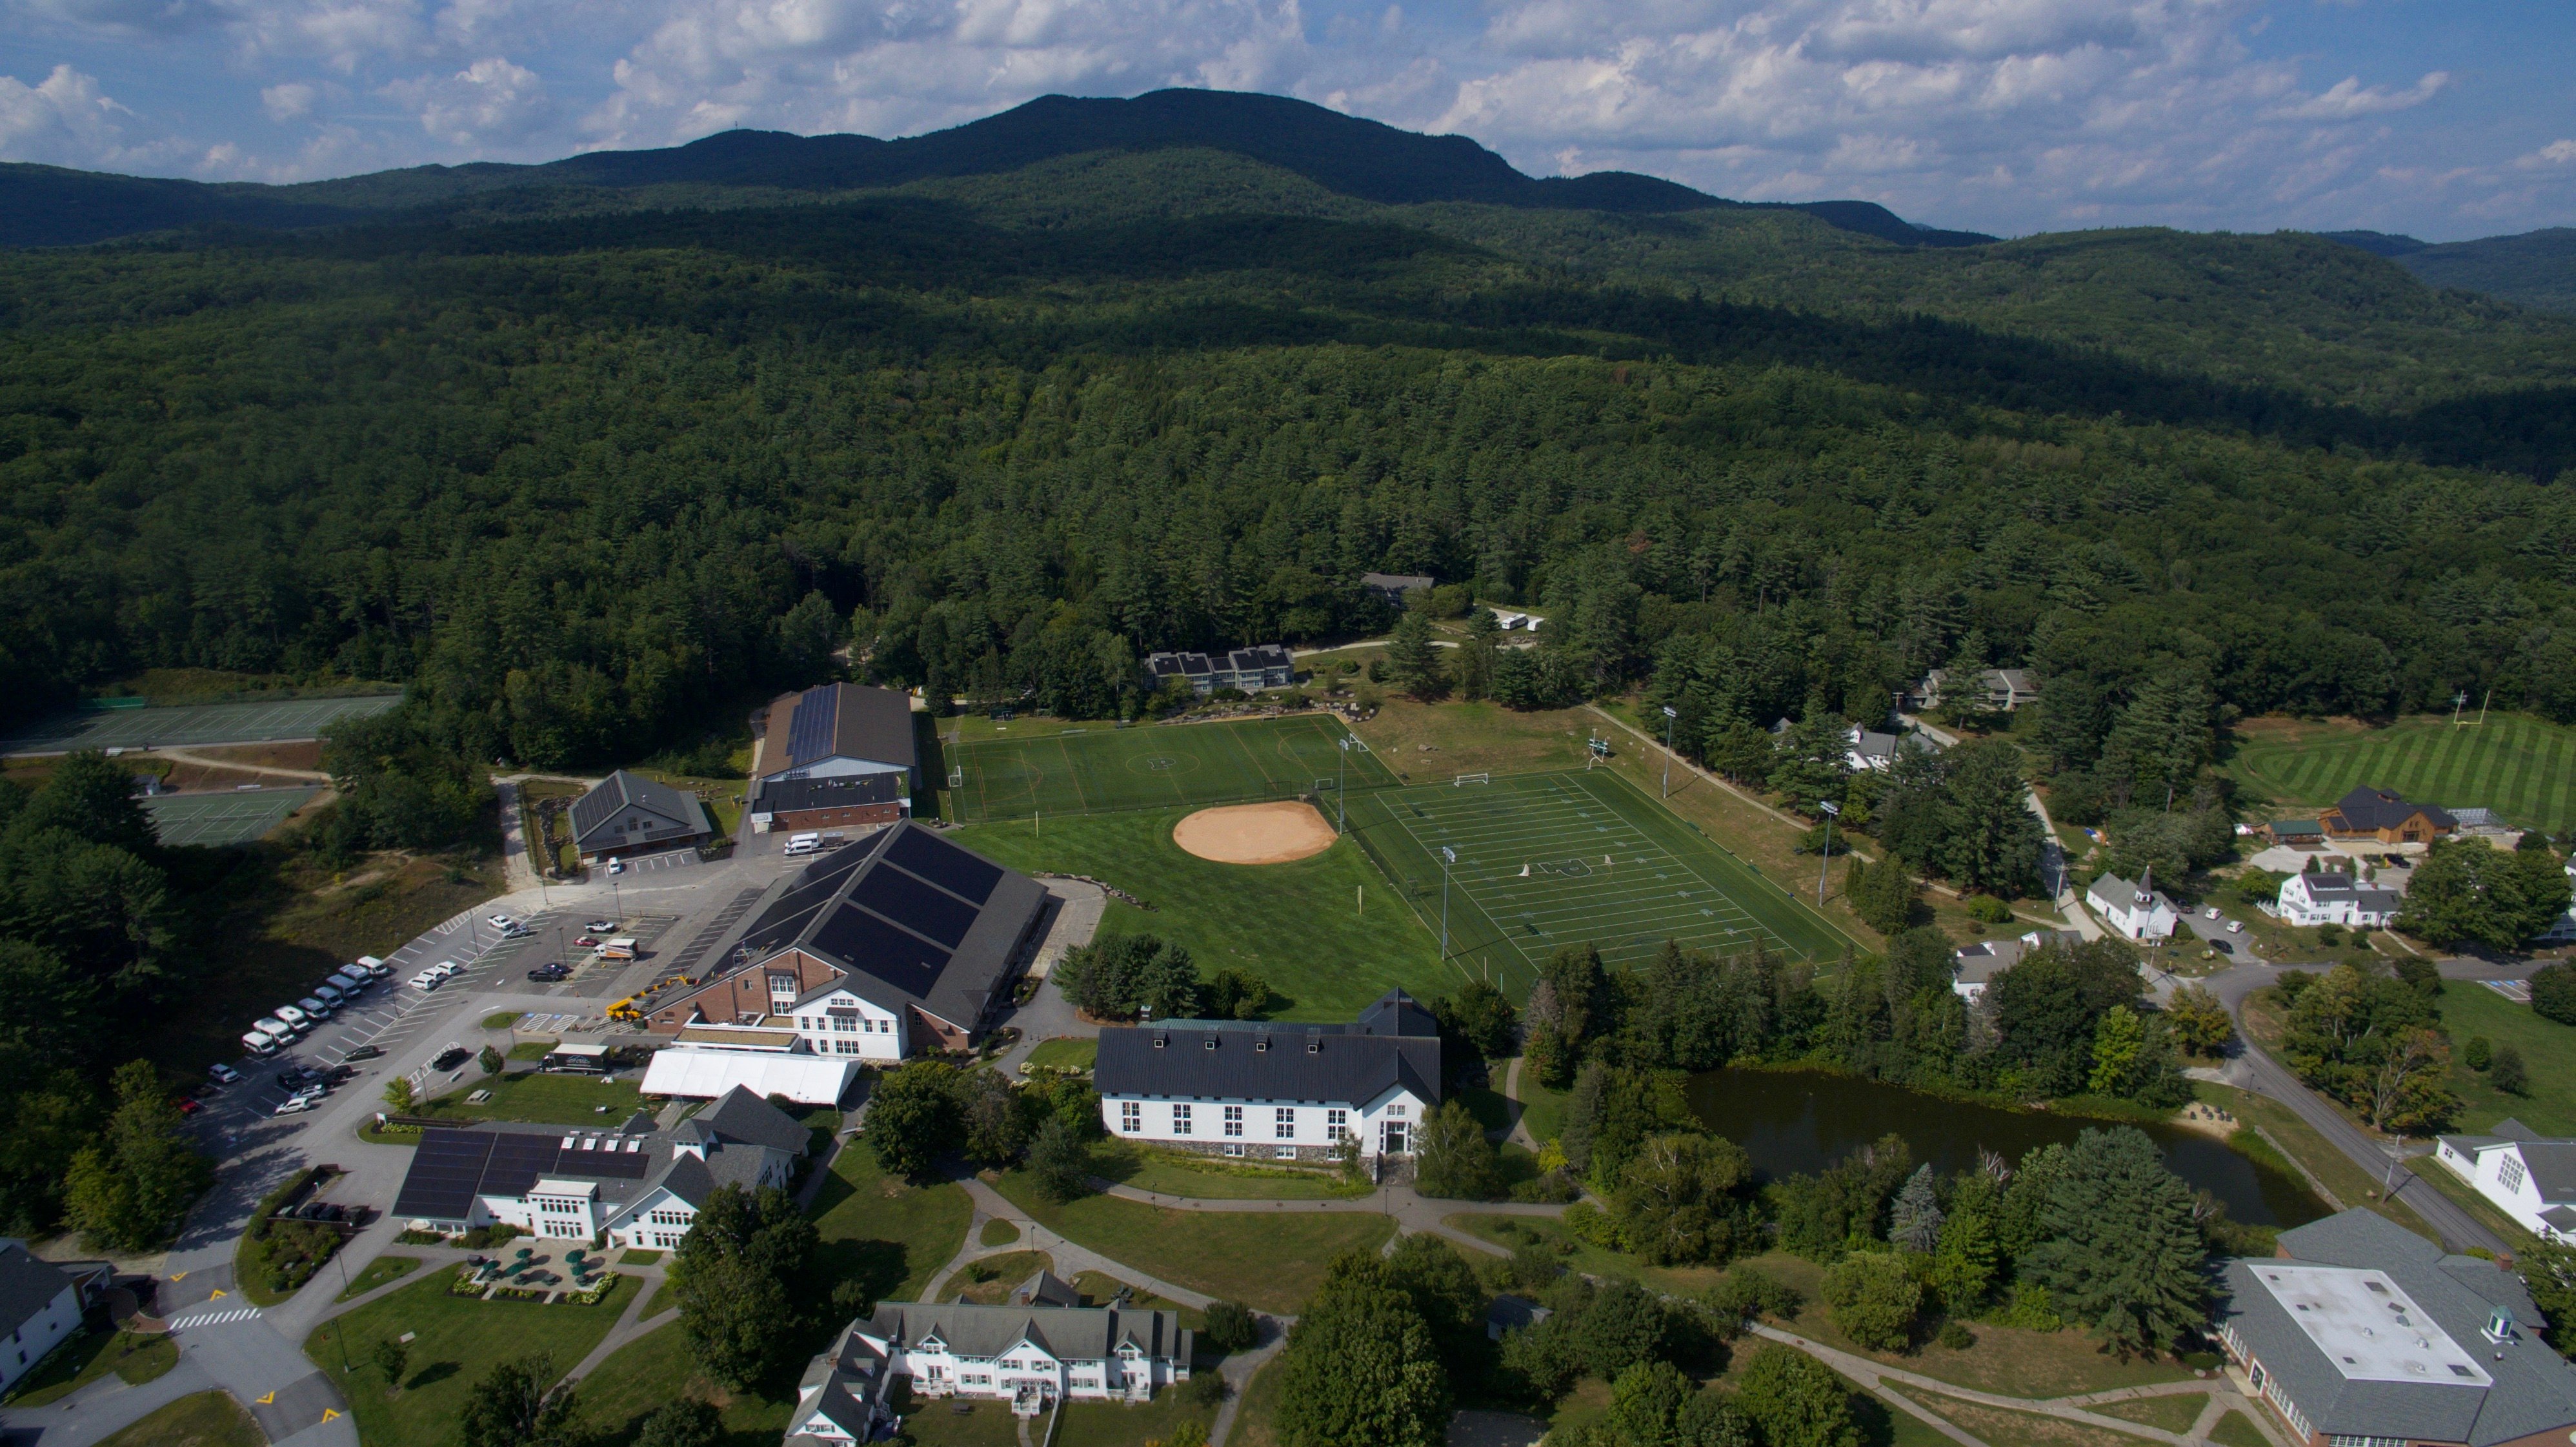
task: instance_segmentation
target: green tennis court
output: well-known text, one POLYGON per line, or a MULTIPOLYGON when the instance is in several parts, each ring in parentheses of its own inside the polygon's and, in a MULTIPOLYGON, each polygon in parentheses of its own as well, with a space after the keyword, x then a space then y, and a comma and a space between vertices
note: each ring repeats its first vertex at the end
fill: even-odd
POLYGON ((1235 723, 1117 727, 1107 724, 1022 740, 980 739, 947 746, 946 762, 961 773, 949 788, 951 816, 961 822, 1271 800, 1312 793, 1328 800, 1343 774, 1353 794, 1394 784, 1393 773, 1333 716, 1310 715, 1235 723), (1338 741, 1352 739, 1346 752, 1338 741))
POLYGON ((316 787, 288 787, 218 793, 163 795, 143 800, 162 843, 172 845, 220 846, 248 842, 262 837, 319 792, 316 787))
POLYGON ((88 749, 203 746, 308 740, 320 737, 329 725, 344 718, 367 716, 388 711, 401 701, 397 694, 373 696, 92 710, 58 715, 0 744, 0 751, 12 754, 46 754, 88 749))
POLYGON ((1668 940, 1721 955, 1760 946, 1822 964, 1834 962, 1851 941, 1825 920, 1608 770, 1494 775, 1489 783, 1432 784, 1351 794, 1351 826, 1365 847, 1437 934, 1443 905, 1442 847, 1455 851, 1446 886, 1450 957, 1492 967, 1519 995, 1535 979, 1537 965, 1561 947, 1591 943, 1614 968, 1649 959, 1668 940))

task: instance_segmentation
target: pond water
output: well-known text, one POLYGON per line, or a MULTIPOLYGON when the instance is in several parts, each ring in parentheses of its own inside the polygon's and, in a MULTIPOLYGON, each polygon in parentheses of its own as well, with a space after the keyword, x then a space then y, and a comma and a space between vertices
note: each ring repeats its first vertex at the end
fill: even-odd
MULTIPOLYGON (((1739 1143, 1764 1177, 1816 1173, 1834 1164, 1855 1148, 1892 1132, 1907 1140, 1916 1158, 1944 1174, 1972 1167, 1982 1147, 2014 1160, 2043 1143, 2071 1144, 2081 1129, 2110 1122, 1960 1103, 1857 1078, 1810 1072, 1722 1070, 1694 1076, 1687 1087, 1691 1108, 1710 1129, 1739 1143)), ((2170 1125, 2139 1126, 2162 1149, 2167 1167, 2191 1186, 2208 1189, 2243 1224, 2288 1227, 2319 1219, 2328 1212, 2297 1178, 2259 1164, 2214 1138, 2170 1125)))

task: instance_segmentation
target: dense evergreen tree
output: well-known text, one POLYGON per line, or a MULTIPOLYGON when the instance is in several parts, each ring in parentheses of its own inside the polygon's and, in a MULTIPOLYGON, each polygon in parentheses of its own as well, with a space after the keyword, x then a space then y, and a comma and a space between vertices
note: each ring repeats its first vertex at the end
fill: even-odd
POLYGON ((2192 1191, 2165 1169, 2153 1143, 2136 1129, 2087 1129, 2067 1153, 2065 1169, 2051 1184, 2040 1222, 2049 1238, 2030 1253, 2024 1271, 2048 1289, 2062 1314, 2101 1333, 2123 1352, 2161 1351, 2205 1320, 2207 1287, 2202 1271, 2204 1247, 2192 1191))

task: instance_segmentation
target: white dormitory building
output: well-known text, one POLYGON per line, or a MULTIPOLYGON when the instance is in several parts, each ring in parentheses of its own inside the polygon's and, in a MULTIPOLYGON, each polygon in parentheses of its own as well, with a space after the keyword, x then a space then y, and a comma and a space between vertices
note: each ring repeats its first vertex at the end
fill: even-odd
POLYGON ((841 1447, 870 1440, 871 1432, 893 1416, 886 1399, 898 1380, 915 1396, 1009 1401, 1016 1416, 1033 1417, 1060 1400, 1142 1402, 1190 1376, 1194 1339, 1174 1311, 1083 1305, 1071 1287, 1043 1270, 1015 1290, 1009 1302, 995 1305, 887 1303, 852 1325, 808 1367, 785 1438, 786 1447, 841 1447))
POLYGON ((656 1250, 676 1249, 711 1196, 729 1184, 748 1190, 788 1186, 811 1138, 804 1127, 746 1089, 740 1088, 664 1133, 641 1111, 614 1131, 498 1122, 468 1129, 426 1129, 392 1212, 411 1229, 450 1234, 502 1223, 542 1239, 604 1240, 613 1245, 656 1250))
POLYGON ((2180 911, 2169 898, 2153 888, 2151 869, 2135 885, 2109 873, 2098 877, 2087 890, 2086 904, 2102 917, 2109 931, 2132 942, 2158 942, 2172 937, 2180 922, 2180 911))
POLYGON ((1102 1030, 1094 1075, 1107 1130, 1117 1138, 1196 1152, 1262 1159, 1325 1160, 1342 1142, 1354 1142, 1362 1159, 1412 1155, 1424 1121, 1442 1098, 1441 1048, 1436 1021, 1426 1009, 1398 989, 1380 998, 1349 1025, 1178 1020, 1102 1030))
POLYGON ((2358 881, 2351 874, 2321 871, 2296 873, 2281 885, 2276 902, 2277 914, 2287 923, 2303 927, 2330 923, 2355 928, 2383 928, 2392 922, 2403 905, 2403 895, 2396 889, 2358 881))
POLYGON ((0 1341, 0 1393, 9 1390, 82 1326, 89 1305, 112 1284, 113 1266, 102 1261, 59 1264, 35 1257, 19 1239, 0 1238, 0 1341))
POLYGON ((2576 1139, 2546 1137, 2515 1119, 2507 1118, 2486 1135, 2447 1135, 2439 1137, 2435 1160, 2461 1178, 2504 1213, 2545 1241, 2576 1242, 2576 1139))

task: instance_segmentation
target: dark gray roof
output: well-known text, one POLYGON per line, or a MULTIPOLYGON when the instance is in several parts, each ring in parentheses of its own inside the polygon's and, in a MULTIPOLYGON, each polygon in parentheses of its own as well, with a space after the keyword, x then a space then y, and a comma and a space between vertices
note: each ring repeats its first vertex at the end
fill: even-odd
POLYGON ((2352 790, 2336 804, 2335 809, 2349 830, 2373 830, 2396 826, 2420 809, 2435 827, 2455 827, 2457 821, 2446 811, 2437 806, 2410 802, 2393 792, 2362 785, 2352 790))
POLYGON ((1045 901, 1045 890, 1028 876, 1000 867, 908 819, 822 858, 775 883, 740 940, 759 961, 796 948, 825 961, 841 973, 836 981, 808 993, 799 1004, 843 988, 891 1012, 914 1006, 960 1029, 973 1030, 1007 977, 1015 953, 1045 901))
POLYGON ((722 1140, 769 1147, 794 1156, 802 1156, 812 1141, 807 1128, 743 1085, 735 1085, 710 1108, 699 1112, 683 1124, 698 1124, 713 1131, 722 1140))
POLYGON ((1361 574, 1361 582, 1365 588, 1400 593, 1416 589, 1427 589, 1435 586, 1435 579, 1429 575, 1399 575, 1372 571, 1361 574))
POLYGON ((696 837, 711 832, 704 810, 695 796, 621 769, 614 772, 577 799, 570 810, 576 846, 586 852, 600 848, 614 848, 696 837))
POLYGON ((2521 1143, 2518 1149, 2533 1182, 2545 1202, 2551 1204, 2576 1203, 2576 1141, 2555 1140, 2521 1143))
POLYGON ((762 778, 810 766, 830 758, 848 758, 910 769, 917 764, 914 724, 908 695, 894 690, 846 684, 827 684, 782 697, 771 703, 761 761, 762 778))
POLYGON ((0 1247, 0 1334, 14 1333, 47 1309, 66 1290, 74 1286, 74 1277, 53 1264, 35 1257, 14 1240, 0 1247))
POLYGON ((890 771, 851 775, 832 775, 794 779, 772 778, 759 783, 755 812, 769 813, 866 806, 900 801, 909 788, 908 775, 890 771))
POLYGON ((1182 1020, 1102 1030, 1094 1073, 1095 1088, 1103 1095, 1366 1103, 1398 1084, 1430 1103, 1441 1099, 1441 1049, 1436 1023, 1427 1011, 1400 990, 1389 992, 1349 1025, 1182 1020))
POLYGON ((1181 1328, 1177 1312, 1105 1306, 1099 1307, 886 1303, 870 1318, 870 1331, 878 1337, 911 1346, 935 1337, 958 1356, 993 1357, 1029 1340, 1060 1360, 1099 1360, 1113 1357, 1121 1345, 1131 1342, 1147 1357, 1187 1361, 1193 1334, 1181 1328))
POLYGON ((1040 1269, 1012 1291, 1012 1303, 1025 1305, 1078 1306, 1082 1305, 1079 1291, 1046 1269, 1040 1269))
POLYGON ((725 1185, 736 1185, 748 1191, 757 1187, 773 1162, 786 1154, 766 1147, 747 1144, 719 1144, 702 1158, 694 1154, 676 1154, 665 1171, 645 1188, 664 1188, 694 1208, 703 1208, 716 1192, 725 1185))
POLYGON ((477 1195, 522 1196, 540 1177, 573 1178, 600 1182, 602 1202, 612 1204, 631 1199, 672 1160, 669 1137, 512 1122, 494 1122, 469 1129, 429 1128, 423 1133, 392 1211, 403 1219, 462 1220, 470 1214, 477 1195))
POLYGON ((2519 1282, 2485 1259, 2452 1255, 2368 1211, 2355 1209, 2281 1234, 2277 1245, 2288 1262, 2246 1258, 2227 1263, 2219 1321, 2233 1329, 2318 1431, 2330 1435, 2378 1436, 2467 1443, 2482 1447, 2576 1425, 2576 1371, 2539 1340, 2542 1320, 2519 1282), (2264 1267, 2295 1263, 2382 1272, 2491 1377, 2490 1383, 2348 1379, 2258 1277, 2264 1267), (2509 1344, 2490 1344, 2483 1327, 2499 1308, 2520 1328, 2509 1344))

